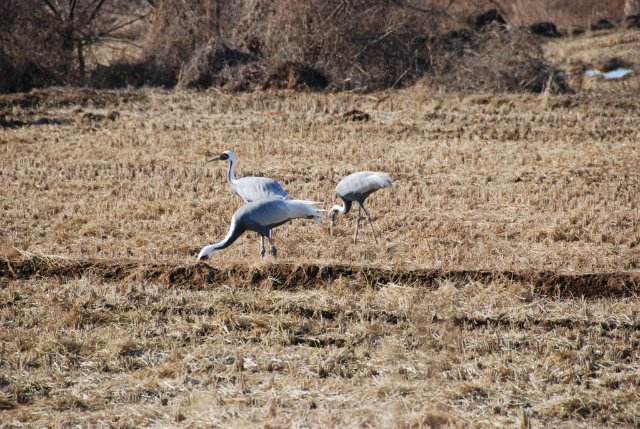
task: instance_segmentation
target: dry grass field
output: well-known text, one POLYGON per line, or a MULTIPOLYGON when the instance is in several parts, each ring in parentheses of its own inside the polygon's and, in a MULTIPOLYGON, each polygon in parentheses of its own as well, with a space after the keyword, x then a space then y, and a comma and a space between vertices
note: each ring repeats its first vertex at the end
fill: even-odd
MULTIPOLYGON (((640 427, 640 275, 640 176, 639 79, 636 72, 619 82, 589 81, 575 95, 447 95, 425 88, 371 94, 229 93, 148 90, 113 92, 54 90, 0 97, 0 110, 15 126, 0 129, 0 427, 181 427, 338 428, 640 427), (354 213, 339 217, 332 237, 328 225, 298 220, 273 231, 280 259, 259 258, 257 234, 246 234, 229 248, 215 253, 207 265, 194 259, 201 247, 222 240, 241 200, 229 192, 225 164, 204 162, 230 148, 239 157, 238 176, 262 175, 277 179, 292 197, 323 202, 324 209, 338 203, 334 185, 347 174, 365 169, 389 172, 396 187, 375 192, 367 201, 380 243, 377 247, 365 222, 354 246, 354 213)), ((582 54, 578 37, 549 47, 549 55, 568 63, 582 54)))
MULTIPOLYGON (((365 223, 357 244, 353 246, 354 216, 338 217, 334 236, 311 222, 298 220, 275 231, 282 261, 436 268, 440 269, 543 270, 579 272, 630 270, 639 268, 640 223, 638 202, 640 163, 637 120, 639 107, 634 94, 604 97, 466 96, 420 95, 415 91, 366 95, 345 94, 232 94, 184 92, 28 94, 12 106, 22 120, 51 123, 2 131, 3 247, 10 257, 17 248, 31 253, 80 259, 97 258, 193 263, 199 248, 225 237, 231 216, 243 201, 229 192, 225 164, 204 162, 227 148, 239 155, 239 176, 262 175, 277 179, 294 198, 322 201, 326 210, 339 201, 335 193, 336 182, 351 172, 368 169, 389 172, 396 188, 377 192, 367 201, 381 240, 377 248, 365 223), (348 120, 353 108, 370 114, 369 121, 348 120)), ((217 253, 212 262, 217 265, 260 262, 256 237, 249 234, 231 248, 217 253)))

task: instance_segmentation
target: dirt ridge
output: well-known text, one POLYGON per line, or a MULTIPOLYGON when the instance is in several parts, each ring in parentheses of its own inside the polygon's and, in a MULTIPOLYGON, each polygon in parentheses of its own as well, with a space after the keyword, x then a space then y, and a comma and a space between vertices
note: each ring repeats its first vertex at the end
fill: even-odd
POLYGON ((634 295, 640 293, 640 274, 628 272, 608 272, 602 273, 568 274, 549 272, 529 272, 474 270, 444 271, 440 270, 367 267, 360 266, 277 263, 264 266, 237 265, 221 267, 200 263, 196 264, 125 262, 102 260, 71 260, 37 257, 18 259, 0 259, 0 278, 5 279, 27 279, 45 277, 78 278, 84 276, 97 277, 107 282, 118 281, 157 281, 195 289, 205 289, 215 285, 228 285, 234 287, 241 287, 246 285, 267 286, 278 289, 299 289, 319 287, 341 278, 348 280, 355 289, 392 283, 436 289, 442 281, 447 280, 457 283, 478 282, 486 284, 495 281, 511 281, 530 284, 536 293, 551 296, 567 297, 572 296, 589 298, 634 295))

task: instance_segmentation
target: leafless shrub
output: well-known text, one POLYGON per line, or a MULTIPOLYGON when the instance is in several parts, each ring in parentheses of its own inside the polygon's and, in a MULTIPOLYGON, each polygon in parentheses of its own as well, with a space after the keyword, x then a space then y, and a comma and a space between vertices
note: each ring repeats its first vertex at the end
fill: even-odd
POLYGON ((233 5, 216 5, 168 0, 158 6, 147 44, 146 57, 175 70, 182 69, 182 87, 199 87, 228 85, 237 89, 256 87, 260 81, 263 88, 301 88, 369 91, 408 86, 427 76, 452 89, 488 89, 492 91, 542 91, 552 71, 550 66, 543 61, 540 47, 518 31, 482 31, 475 28, 475 20, 453 8, 431 0, 412 3, 396 3, 383 0, 346 2, 336 0, 307 2, 243 2, 233 5), (492 71, 492 61, 499 60, 498 54, 509 60, 497 71, 492 71), (248 54, 259 63, 258 67, 235 69, 248 63, 248 54), (479 86, 475 81, 479 68, 483 75, 479 86), (218 75, 227 65, 229 69, 224 76, 218 75), (232 50, 227 46, 235 46, 245 54, 232 50), (461 68, 468 69, 469 73, 455 71, 461 68), (458 30, 444 31, 456 25, 458 30), (444 78, 453 71, 454 78, 444 78))
POLYGON ((372 2, 359 1, 347 2, 335 1, 315 2, 273 3, 261 2, 250 8, 234 34, 238 41, 259 52, 271 74, 277 74, 279 69, 289 61, 298 63, 325 73, 330 77, 332 90, 350 89, 373 90, 409 84, 430 67, 427 57, 429 34, 444 23, 447 18, 445 13, 429 6, 426 1, 424 9, 380 0, 372 2))
POLYGON ((449 90, 472 92, 529 92, 540 93, 548 87, 552 92, 566 92, 570 89, 561 79, 552 65, 544 60, 541 47, 536 39, 525 30, 492 25, 488 31, 474 32, 464 29, 452 31, 441 36, 434 48, 434 73, 424 78, 430 85, 449 90))
POLYGON ((33 88, 55 85, 61 83, 55 74, 38 62, 10 55, 0 50, 0 76, 3 76, 0 80, 0 93, 26 92, 33 88))
POLYGON ((3 48, 3 63, 9 63, 11 70, 6 66, 2 69, 22 76, 18 79, 5 81, 2 89, 7 92, 24 91, 37 87, 55 84, 84 84, 87 57, 87 52, 91 46, 125 37, 123 33, 132 25, 143 19, 146 15, 142 0, 130 2, 111 0, 96 1, 82 0, 52 2, 44 0, 8 0, 0 3, 0 44, 3 48))
POLYGON ((177 74, 183 65, 188 63, 197 49, 203 46, 217 34, 215 30, 219 22, 225 21, 219 15, 220 9, 212 2, 205 2, 170 0, 158 1, 151 17, 151 21, 144 46, 144 58, 172 70, 177 74))

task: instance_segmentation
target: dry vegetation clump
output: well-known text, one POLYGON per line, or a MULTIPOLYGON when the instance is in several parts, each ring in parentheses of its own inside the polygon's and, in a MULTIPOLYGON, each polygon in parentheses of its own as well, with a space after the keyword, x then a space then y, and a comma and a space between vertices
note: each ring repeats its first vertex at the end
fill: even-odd
POLYGON ((527 286, 504 279, 488 284, 444 281, 432 292, 412 284, 384 284, 354 289, 348 278, 338 278, 317 289, 284 291, 269 288, 213 286, 204 290, 177 288, 171 283, 126 281, 105 282, 90 275, 77 279, 31 279, 5 282, 0 290, 0 405, 2 426, 51 427, 87 426, 150 427, 180 426, 263 427, 423 427, 440 428, 513 426, 534 427, 637 427, 640 364, 638 298, 592 300, 547 298, 536 295, 527 286))
POLYGON ((232 68, 254 62, 256 59, 250 54, 235 50, 216 40, 212 39, 204 46, 195 52, 181 73, 178 85, 182 88, 207 88, 213 86, 224 86, 226 82, 218 80, 222 71, 226 68, 232 68))
POLYGON ((6 53, 0 49, 0 76, 2 76, 2 80, 0 80, 0 93, 27 92, 33 88, 51 86, 61 83, 59 79, 51 72, 38 64, 34 62, 21 60, 6 53))
POLYGON ((275 88, 282 89, 313 90, 321 90, 327 87, 329 80, 322 72, 295 61, 289 61, 282 64, 272 73, 268 76, 263 86, 263 89, 275 88))
POLYGON ((99 65, 91 72, 88 83, 92 88, 101 89, 115 89, 131 87, 137 88, 147 86, 170 88, 175 86, 177 82, 176 76, 173 70, 166 68, 159 64, 150 61, 148 62, 119 62, 106 66, 99 65))
POLYGON ((515 0, 503 1, 499 0, 492 3, 498 8, 507 21, 515 25, 530 25, 537 22, 550 22, 565 30, 588 29, 599 21, 604 20, 617 24, 623 23, 625 17, 635 15, 640 12, 640 4, 634 0, 610 0, 605 3, 598 0, 584 0, 577 2, 570 0, 539 1, 533 0, 515 0))
POLYGON ((434 49, 437 54, 433 56, 433 72, 425 76, 424 82, 432 86, 443 90, 474 93, 506 93, 529 92, 538 93, 548 90, 554 92, 570 92, 571 90, 562 77, 553 66, 544 59, 542 48, 537 40, 527 30, 514 28, 508 29, 501 25, 493 24, 473 33, 467 29, 459 29, 448 32, 440 37, 434 49))
POLYGON ((462 13, 448 9, 437 2, 427 1, 412 5, 384 2, 250 2, 230 7, 219 6, 213 10, 207 5, 167 1, 160 6, 149 37, 148 56, 165 61, 186 76, 185 86, 225 85, 235 89, 282 87, 301 89, 314 89, 328 87, 334 90, 355 90, 368 91, 409 86, 427 74, 438 76, 438 85, 448 90, 530 91, 539 93, 552 75, 552 67, 546 64, 530 33, 504 27, 499 32, 479 31, 472 25, 467 24, 469 9, 462 13), (234 57, 241 55, 256 61, 260 66, 251 68, 251 73, 235 70, 235 66, 244 62, 223 60, 218 48, 221 43, 233 46, 234 57), (464 35, 464 39, 456 43, 457 35, 464 35), (496 72, 494 63, 502 64, 496 72))
MULTIPOLYGON (((178 69, 189 61, 198 63, 201 52, 213 37, 218 41, 254 57, 262 66, 262 73, 240 74, 235 81, 228 82, 234 87, 250 87, 273 86, 274 78, 293 63, 330 77, 334 89, 354 89, 375 90, 414 81, 416 76, 421 76, 428 67, 427 41, 434 27, 443 25, 447 18, 442 12, 438 13, 438 22, 428 13, 438 9, 429 7, 423 10, 385 2, 246 2, 213 8, 207 4, 166 1, 160 5, 151 27, 147 52, 151 57, 165 61, 178 69), (258 79, 252 82, 237 81, 238 77, 258 79)), ((215 67, 204 72, 216 74, 220 71, 215 67)))

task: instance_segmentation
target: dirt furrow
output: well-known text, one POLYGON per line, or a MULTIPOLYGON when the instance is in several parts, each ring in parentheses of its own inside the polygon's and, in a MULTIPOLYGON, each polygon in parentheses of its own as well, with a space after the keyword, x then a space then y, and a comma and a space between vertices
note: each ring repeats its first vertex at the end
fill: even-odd
POLYGON ((398 268, 394 269, 343 265, 327 265, 276 263, 259 267, 243 265, 218 267, 202 263, 183 265, 175 263, 151 263, 96 260, 69 260, 35 257, 20 259, 0 259, 0 277, 4 279, 25 279, 43 277, 61 277, 78 278, 84 276, 91 276, 107 282, 118 281, 151 281, 167 283, 194 289, 204 289, 217 285, 226 285, 234 287, 257 286, 269 286, 276 289, 294 289, 315 288, 340 279, 348 281, 353 289, 391 284, 407 285, 429 289, 437 289, 442 282, 449 281, 459 284, 474 282, 485 284, 498 281, 510 281, 531 285, 536 292, 546 296, 566 297, 570 296, 592 298, 596 297, 629 296, 640 293, 640 274, 630 272, 621 272, 574 274, 546 272, 472 271, 448 271, 398 268))

